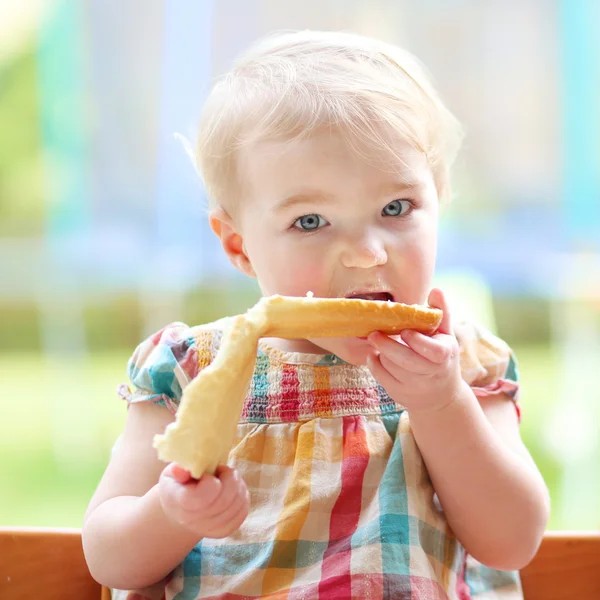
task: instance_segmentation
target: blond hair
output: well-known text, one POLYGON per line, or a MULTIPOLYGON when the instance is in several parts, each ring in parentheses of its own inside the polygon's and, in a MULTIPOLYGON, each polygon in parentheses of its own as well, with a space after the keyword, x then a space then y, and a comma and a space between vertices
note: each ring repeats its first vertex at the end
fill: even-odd
POLYGON ((424 68, 414 56, 399 47, 359 35, 337 32, 300 31, 274 34, 258 41, 239 57, 232 70, 219 79, 208 96, 201 115, 195 160, 212 205, 231 209, 242 190, 237 162, 240 149, 260 140, 271 139, 295 140, 324 126, 340 128, 354 148, 368 156, 374 148, 388 151, 393 158, 399 158, 393 148, 400 138, 424 154, 431 169, 440 199, 445 201, 450 195, 449 173, 462 139, 462 131, 459 123, 441 101, 424 68))

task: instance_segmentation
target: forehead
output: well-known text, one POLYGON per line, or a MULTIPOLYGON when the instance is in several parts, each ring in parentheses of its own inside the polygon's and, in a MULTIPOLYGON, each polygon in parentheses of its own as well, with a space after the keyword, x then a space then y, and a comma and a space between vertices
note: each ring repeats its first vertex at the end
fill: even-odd
POLYGON ((241 149, 238 159, 238 174, 247 193, 257 196, 288 194, 299 185, 310 187, 337 188, 341 185, 359 185, 363 186, 378 185, 413 187, 427 184, 432 177, 425 155, 402 140, 391 140, 386 144, 367 144, 340 131, 328 129, 314 132, 308 135, 291 139, 269 139, 256 142, 241 149))

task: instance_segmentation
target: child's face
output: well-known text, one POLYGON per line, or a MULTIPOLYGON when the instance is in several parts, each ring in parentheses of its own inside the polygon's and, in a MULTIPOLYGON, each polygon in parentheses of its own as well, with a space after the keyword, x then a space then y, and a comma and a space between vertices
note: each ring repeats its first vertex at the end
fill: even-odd
MULTIPOLYGON (((404 143, 398 149, 402 162, 394 161, 397 173, 392 175, 388 156, 371 156, 369 161, 360 157, 339 133, 321 132, 302 140, 289 143, 278 141, 262 142, 244 151, 240 159, 240 176, 244 184, 244 193, 233 228, 238 236, 238 250, 241 254, 233 262, 247 274, 256 275, 263 295, 305 296, 310 290, 317 297, 340 297, 365 296, 407 303, 425 303, 430 287, 435 264, 438 209, 438 197, 430 169, 424 156, 404 143), (378 159, 387 160, 387 164, 380 168, 378 159)), ((320 341, 318 345, 332 351, 331 345, 320 341)))

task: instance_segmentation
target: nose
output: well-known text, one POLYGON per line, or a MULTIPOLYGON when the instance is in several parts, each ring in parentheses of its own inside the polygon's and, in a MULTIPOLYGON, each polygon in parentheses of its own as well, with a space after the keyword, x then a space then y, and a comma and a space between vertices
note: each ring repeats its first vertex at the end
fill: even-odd
POLYGON ((378 266, 383 265, 387 262, 388 258, 383 240, 373 232, 367 232, 362 235, 356 234, 348 238, 345 242, 345 246, 342 252, 341 261, 344 267, 349 268, 361 268, 366 269, 378 266))

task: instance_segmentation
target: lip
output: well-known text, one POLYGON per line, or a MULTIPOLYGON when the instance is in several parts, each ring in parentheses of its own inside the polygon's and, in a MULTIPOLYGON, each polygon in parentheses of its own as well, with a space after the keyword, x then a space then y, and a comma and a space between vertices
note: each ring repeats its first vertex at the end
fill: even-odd
POLYGON ((395 302, 395 298, 392 292, 387 289, 377 288, 357 289, 345 294, 344 298, 351 299, 356 297, 373 295, 378 294, 386 294, 389 296, 388 301, 395 302))

